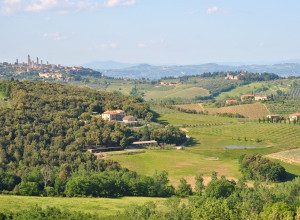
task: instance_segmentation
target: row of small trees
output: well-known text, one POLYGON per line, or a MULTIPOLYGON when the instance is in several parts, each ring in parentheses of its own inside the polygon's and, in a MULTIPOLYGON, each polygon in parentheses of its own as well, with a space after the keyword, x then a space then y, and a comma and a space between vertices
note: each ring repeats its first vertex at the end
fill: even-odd
POLYGON ((287 118, 283 117, 279 117, 274 119, 268 117, 264 117, 261 119, 260 117, 258 120, 259 123, 275 123, 294 124, 294 125, 296 124, 300 124, 300 121, 298 116, 295 120, 291 120, 287 118))

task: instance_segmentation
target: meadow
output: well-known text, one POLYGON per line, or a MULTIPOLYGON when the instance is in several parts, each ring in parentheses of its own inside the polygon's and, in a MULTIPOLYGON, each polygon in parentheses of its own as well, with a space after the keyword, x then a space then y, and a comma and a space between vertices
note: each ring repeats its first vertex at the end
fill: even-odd
POLYGON ((78 211, 88 213, 97 214, 100 216, 107 216, 115 214, 119 211, 121 212, 126 208, 131 205, 140 205, 146 203, 144 202, 152 201, 158 204, 158 206, 163 203, 167 199, 163 198, 139 197, 126 197, 111 199, 113 198, 78 198, 56 197, 50 197, 18 196, 4 195, 0 195, 0 213, 7 210, 14 211, 18 211, 32 207, 37 205, 43 208, 50 207, 56 207, 61 209, 65 209, 71 211, 78 211))

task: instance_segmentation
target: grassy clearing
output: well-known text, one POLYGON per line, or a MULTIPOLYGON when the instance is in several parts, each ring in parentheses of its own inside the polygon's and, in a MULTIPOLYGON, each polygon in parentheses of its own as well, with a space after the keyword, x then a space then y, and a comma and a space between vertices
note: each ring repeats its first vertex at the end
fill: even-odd
POLYGON ((11 100, 4 101, 4 98, 7 98, 4 94, 0 92, 0 107, 10 107, 11 105, 11 100))
POLYGON ((266 117, 266 115, 270 114, 270 112, 266 106, 264 104, 260 103, 255 103, 253 104, 248 104, 242 105, 230 106, 218 108, 205 108, 205 112, 206 111, 210 114, 214 115, 218 113, 233 113, 242 115, 248 118, 258 119, 259 118, 266 117))
POLYGON ((20 196, 16 196, 0 195, 0 212, 6 210, 17 211, 31 207, 37 205, 43 208, 50 207, 57 207, 63 209, 67 209, 71 211, 79 211, 87 213, 97 214, 100 216, 106 216, 111 215, 123 210, 127 207, 133 204, 137 204, 139 205, 149 201, 157 202, 158 205, 162 204, 165 200, 164 198, 135 197, 125 197, 116 199, 102 198, 73 198, 51 197, 37 197, 29 196, 31 197, 20 196))

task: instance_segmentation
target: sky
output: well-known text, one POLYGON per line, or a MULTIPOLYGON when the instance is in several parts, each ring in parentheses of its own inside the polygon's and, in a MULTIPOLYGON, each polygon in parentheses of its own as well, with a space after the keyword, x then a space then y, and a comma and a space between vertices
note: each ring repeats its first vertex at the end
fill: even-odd
POLYGON ((211 62, 250 62, 254 63, 271 62, 300 58, 300 12, 300 0, 294 0, 277 1, 271 0, 150 0, 8 0, 0 0, 0 61, 14 62, 17 57, 21 62, 26 61, 28 53, 33 58, 38 57, 45 62, 66 65, 79 65, 94 61, 105 61, 110 60, 129 63, 170 64, 184 65, 189 64, 199 64, 211 62))

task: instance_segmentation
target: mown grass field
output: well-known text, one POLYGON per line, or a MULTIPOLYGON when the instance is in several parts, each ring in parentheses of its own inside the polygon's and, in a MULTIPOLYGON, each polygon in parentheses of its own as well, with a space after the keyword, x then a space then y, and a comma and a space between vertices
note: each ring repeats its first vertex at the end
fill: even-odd
MULTIPOLYGON (((300 125, 274 123, 266 124, 260 123, 256 120, 229 118, 205 115, 191 114, 184 113, 169 109, 158 108, 153 108, 160 114, 159 121, 180 127, 184 127, 188 132, 187 134, 191 137, 191 141, 183 151, 177 150, 148 150, 142 154, 119 156, 111 156, 109 158, 120 162, 123 167, 127 167, 138 172, 149 175, 153 174, 155 170, 164 170, 168 171, 171 182, 175 185, 179 183, 179 179, 183 177, 187 179, 189 183, 194 184, 194 176, 198 173, 204 173, 205 176, 209 176, 212 171, 216 171, 221 175, 237 179, 241 177, 238 166, 238 158, 243 154, 260 154, 265 155, 290 149, 295 147, 300 146, 300 125), (247 149, 225 149, 227 145, 257 146, 261 148, 247 149)), ((284 162, 280 162, 289 172, 296 175, 300 175, 300 165, 288 164, 284 162)))
POLYGON ((100 216, 107 216, 115 214, 119 211, 122 211, 129 206, 134 204, 139 205, 143 204, 146 202, 151 201, 155 202, 159 205, 163 203, 166 199, 162 198, 138 197, 126 197, 113 199, 107 198, 74 198, 52 197, 16 196, 0 195, 0 212, 7 211, 7 210, 14 211, 18 211, 26 209, 33 206, 37 205, 43 208, 50 207, 56 207, 62 209, 66 209, 72 211, 78 211, 88 213, 97 214, 100 216))

